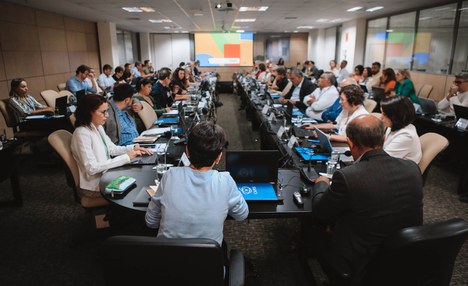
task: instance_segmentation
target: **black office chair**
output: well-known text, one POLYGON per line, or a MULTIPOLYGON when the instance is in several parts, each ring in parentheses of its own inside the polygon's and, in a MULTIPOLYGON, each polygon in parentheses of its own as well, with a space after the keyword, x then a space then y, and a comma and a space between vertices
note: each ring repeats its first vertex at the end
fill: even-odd
MULTIPOLYGON (((468 223, 462 219, 451 219, 451 220, 420 226, 406 228, 401 230, 387 238, 382 246, 374 255, 368 265, 363 285, 375 285, 384 286, 389 285, 410 286, 434 286, 449 285, 451 280, 454 263, 460 249, 468 237, 468 223)), ((344 269, 334 269, 338 275, 342 280, 336 285, 352 285, 352 275, 344 269)))
POLYGON ((209 239, 165 239, 143 236, 115 236, 107 239, 104 243, 102 250, 104 260, 102 263, 106 285, 146 285, 149 280, 158 285, 244 285, 244 258, 241 252, 232 249, 229 258, 230 262, 225 275, 224 264, 224 250, 216 241, 209 239))

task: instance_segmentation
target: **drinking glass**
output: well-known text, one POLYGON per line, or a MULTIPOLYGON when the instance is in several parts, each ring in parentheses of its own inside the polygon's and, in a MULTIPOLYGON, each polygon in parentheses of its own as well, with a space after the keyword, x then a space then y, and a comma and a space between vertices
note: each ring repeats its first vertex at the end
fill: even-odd
POLYGON ((168 166, 166 162, 166 152, 168 144, 167 142, 166 146, 159 146, 159 147, 156 152, 157 156, 157 163, 156 170, 158 174, 162 176, 167 170, 168 166))
POLYGON ((178 128, 178 126, 176 125, 171 125, 170 128, 171 133, 172 137, 171 135, 171 140, 175 140, 177 138, 175 138, 177 134, 178 128))
POLYGON ((300 126, 298 127, 302 126, 303 116, 304 115, 298 115, 297 118, 297 123, 296 121, 297 126, 300 126))

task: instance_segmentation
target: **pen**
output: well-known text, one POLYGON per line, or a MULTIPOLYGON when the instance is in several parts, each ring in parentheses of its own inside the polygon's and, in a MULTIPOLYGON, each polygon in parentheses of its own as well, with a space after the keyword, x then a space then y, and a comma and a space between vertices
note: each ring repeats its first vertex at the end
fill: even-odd
POLYGON ((308 139, 307 141, 309 142, 316 143, 320 143, 320 140, 312 139, 308 139))

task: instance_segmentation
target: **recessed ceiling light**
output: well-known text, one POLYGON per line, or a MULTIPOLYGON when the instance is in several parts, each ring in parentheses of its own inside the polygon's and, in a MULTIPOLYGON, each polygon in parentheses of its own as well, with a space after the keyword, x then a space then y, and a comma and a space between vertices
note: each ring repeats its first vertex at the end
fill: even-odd
POLYGON ((162 27, 167 30, 171 29, 171 27, 167 26, 162 27))
POLYGON ((257 20, 255 19, 237 19, 233 22, 254 22, 257 20))
POLYGON ((347 12, 354 12, 362 9, 364 7, 357 6, 349 9, 347 9, 347 12))
POLYGON ((427 20, 433 18, 429 16, 425 17, 420 17, 419 20, 422 21, 427 20))
POLYGON ((246 31, 244 30, 236 30, 237 33, 244 33, 246 31))
POLYGON ((365 11, 369 12, 373 12, 384 8, 383 6, 375 6, 377 7, 370 8, 365 11))
POLYGON ((263 12, 265 11, 270 7, 266 6, 262 6, 258 7, 240 7, 239 10, 241 12, 263 12))
POLYGON ((298 33, 298 31, 296 30, 292 31, 295 33, 298 33))
POLYGON ((135 13, 139 13, 144 11, 142 10, 138 7, 122 7, 122 9, 128 12, 135 13))
POLYGON ((205 15, 202 13, 194 13, 193 16, 196 17, 201 17, 205 15))
POLYGON ((385 31, 388 33, 391 33, 395 31, 393 29, 389 29, 385 31))
POLYGON ((153 19, 149 19, 149 22, 154 23, 170 23, 173 21, 169 19, 157 19, 159 20, 153 19))
POLYGON ((316 20, 316 22, 325 23, 325 22, 329 22, 331 20, 327 19, 320 19, 316 20))
POLYGON ((188 33, 188 31, 181 31, 181 33, 188 33))
POLYGON ((153 8, 149 7, 138 7, 144 12, 155 12, 155 10, 153 8))
POLYGON ((338 18, 331 20, 332 23, 334 23, 342 21, 344 19, 338 18))
POLYGON ((312 29, 315 27, 313 26, 298 26, 297 29, 312 29))

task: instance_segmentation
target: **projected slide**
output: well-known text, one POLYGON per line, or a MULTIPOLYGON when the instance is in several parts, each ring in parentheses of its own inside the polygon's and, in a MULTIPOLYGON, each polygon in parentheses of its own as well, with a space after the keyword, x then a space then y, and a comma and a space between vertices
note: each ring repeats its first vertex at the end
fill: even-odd
POLYGON ((195 58, 200 61, 200 66, 209 66, 213 67, 226 66, 253 66, 253 33, 195 33, 195 58))

